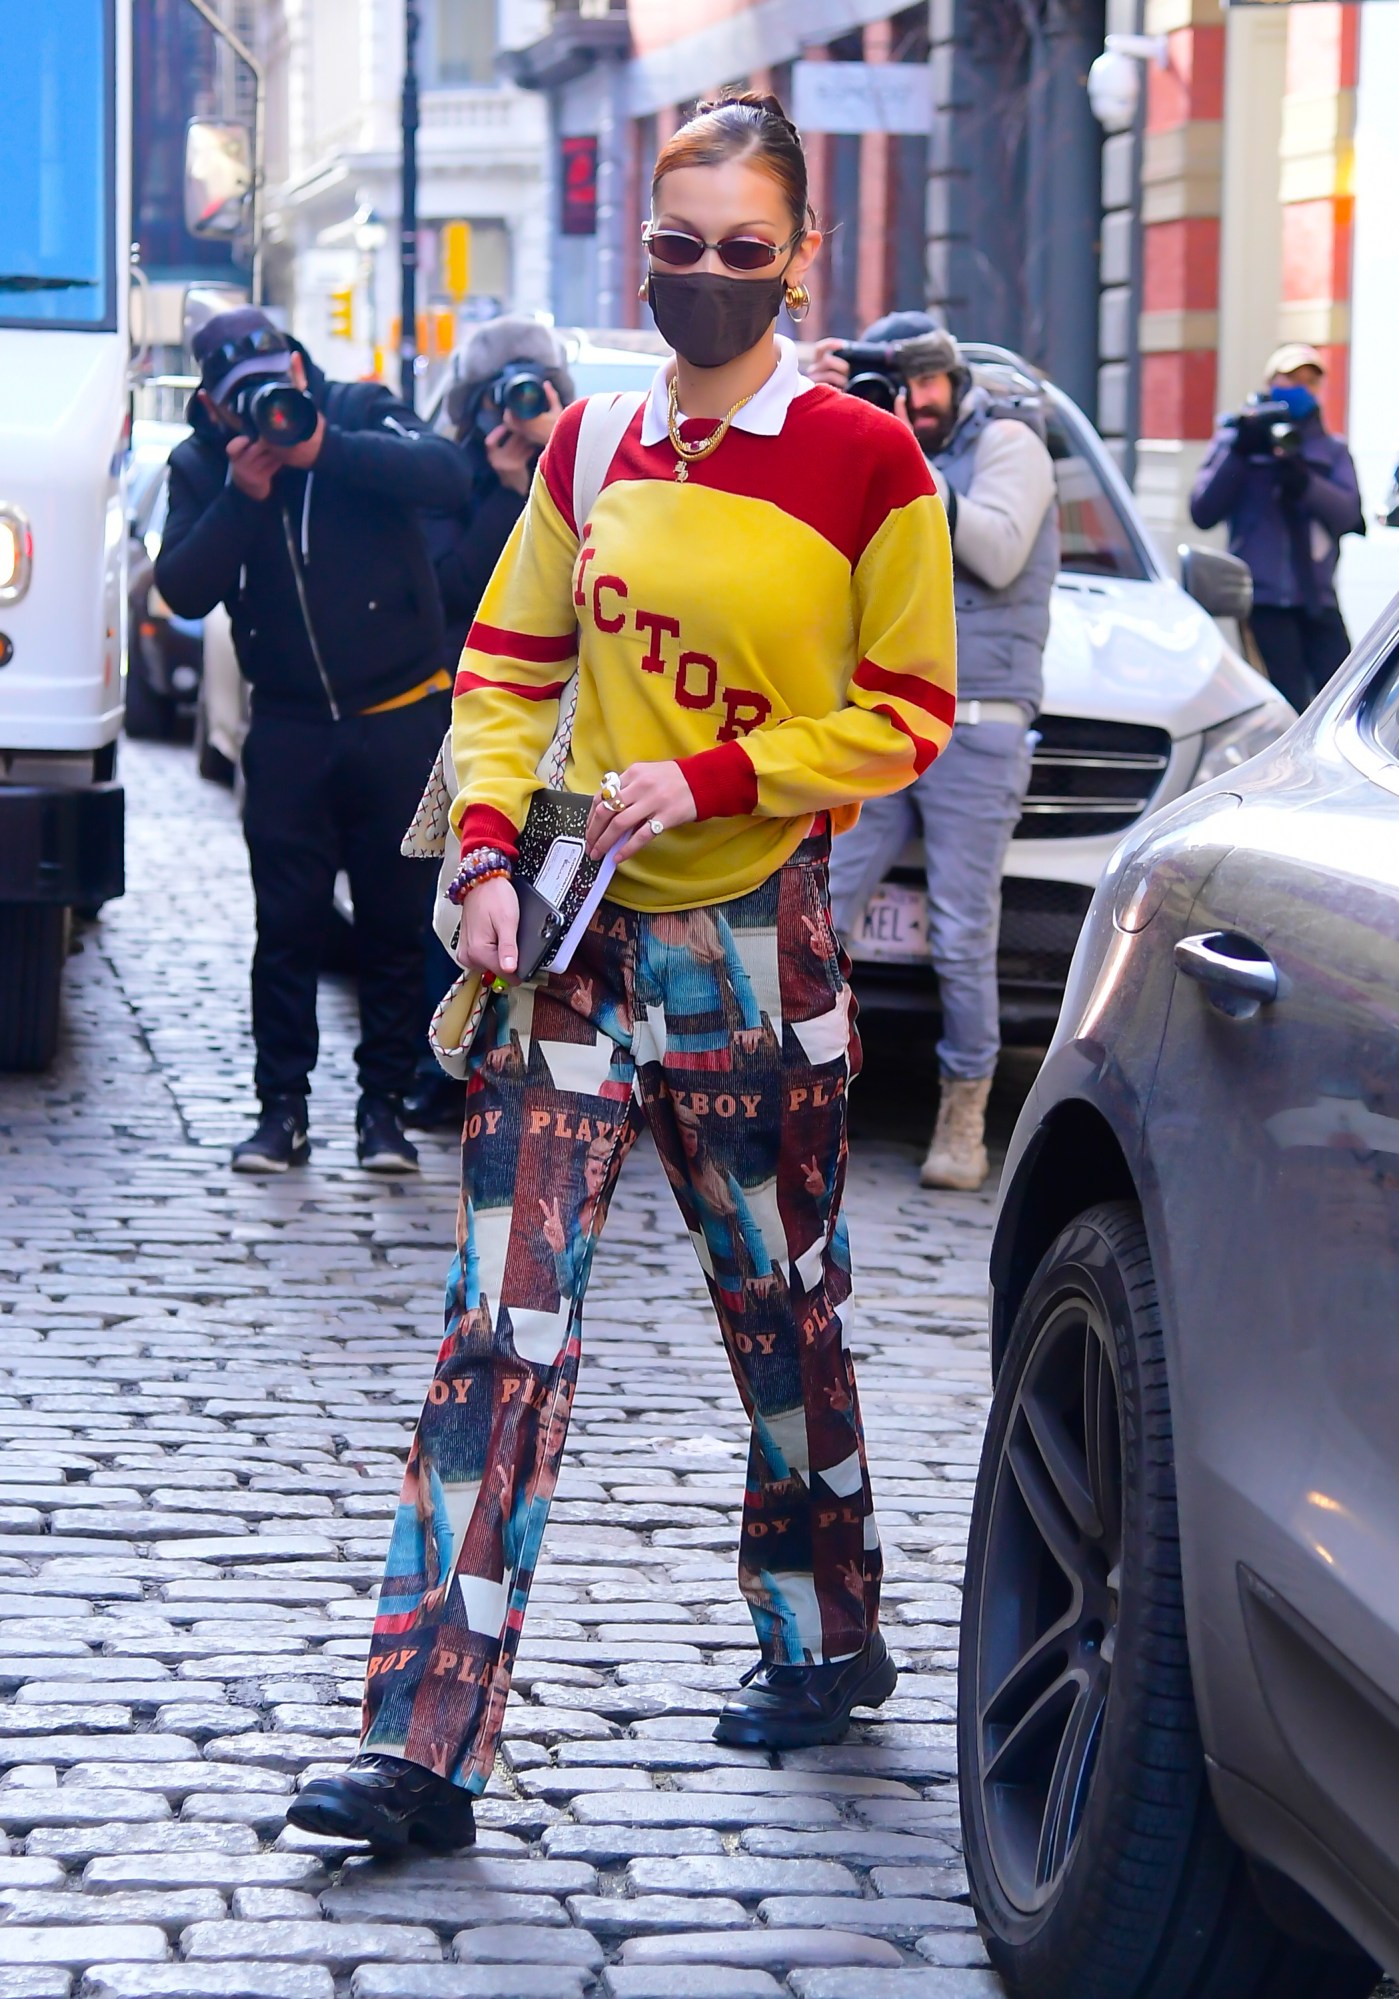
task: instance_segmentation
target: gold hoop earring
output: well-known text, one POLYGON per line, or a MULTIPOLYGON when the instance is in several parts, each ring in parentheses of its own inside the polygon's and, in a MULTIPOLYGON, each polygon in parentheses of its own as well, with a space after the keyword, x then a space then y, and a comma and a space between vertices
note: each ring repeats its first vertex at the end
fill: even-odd
POLYGON ((811 300, 810 293, 803 283, 795 286, 788 286, 785 291, 784 300, 789 316, 795 324, 804 320, 810 310, 811 300))

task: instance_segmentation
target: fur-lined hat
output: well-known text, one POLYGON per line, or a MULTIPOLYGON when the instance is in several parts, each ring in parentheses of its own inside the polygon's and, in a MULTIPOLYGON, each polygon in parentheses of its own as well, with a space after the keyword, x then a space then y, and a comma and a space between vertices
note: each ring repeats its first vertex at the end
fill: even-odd
POLYGON ((949 375, 960 394, 970 380, 970 373, 955 337, 944 327, 910 337, 897 342, 897 358, 900 370, 906 381, 916 381, 940 374, 949 375))
POLYGON ((452 355, 445 401, 449 420, 458 427, 465 421, 478 394, 510 362, 527 362, 546 370, 564 404, 574 400, 575 390, 567 368, 564 345, 552 328, 537 319, 521 317, 499 317, 480 323, 452 355))

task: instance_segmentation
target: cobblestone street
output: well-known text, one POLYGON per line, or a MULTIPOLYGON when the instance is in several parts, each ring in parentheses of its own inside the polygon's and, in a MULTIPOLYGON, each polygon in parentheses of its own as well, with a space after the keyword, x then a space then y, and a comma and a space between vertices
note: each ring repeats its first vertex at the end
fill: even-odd
MULTIPOLYGON (((247 992, 252 903, 233 799, 196 778, 188 748, 125 744, 129 893, 83 933, 67 972, 65 1042, 52 1075, 0 1081, 0 1999, 417 1999, 978 1999, 1001 1992, 977 1939, 959 1859, 953 1730, 958 1583, 987 1388, 984 1299, 991 1198, 920 1193, 908 1085, 872 1075, 858 1104, 849 1200, 857 1282, 856 1348, 887 1567, 885 1628, 903 1673, 896 1696, 841 1747, 777 1755, 715 1747, 712 1716, 755 1650, 734 1575, 746 1429, 687 1239, 653 1155, 640 1149, 623 1179, 589 1293, 581 1384, 496 1774, 478 1812, 481 1842, 471 1855, 380 1865, 281 1826, 294 1787, 354 1753, 362 1660, 403 1455, 436 1349, 456 1198, 455 1144, 426 1136, 421 1179, 385 1185, 354 1165, 353 995, 325 981, 309 1169, 276 1181, 239 1180, 226 1161, 252 1110, 247 992)), ((914 1039, 906 1016, 884 1025, 894 1041, 914 1039)))

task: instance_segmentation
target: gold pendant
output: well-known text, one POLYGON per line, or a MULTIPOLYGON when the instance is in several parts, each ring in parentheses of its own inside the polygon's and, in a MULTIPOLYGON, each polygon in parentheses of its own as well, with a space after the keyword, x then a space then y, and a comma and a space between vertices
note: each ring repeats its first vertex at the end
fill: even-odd
POLYGON ((678 459, 676 464, 675 475, 676 482, 683 483, 687 481, 689 476, 686 462, 682 459, 678 459))

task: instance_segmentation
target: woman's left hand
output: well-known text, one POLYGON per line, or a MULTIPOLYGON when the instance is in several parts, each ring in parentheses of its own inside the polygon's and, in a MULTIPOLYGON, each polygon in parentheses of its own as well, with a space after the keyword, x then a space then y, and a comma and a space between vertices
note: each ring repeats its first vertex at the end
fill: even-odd
POLYGON ((600 791, 593 800, 586 831, 589 856, 597 860, 617 846, 619 862, 626 860, 659 837, 649 823, 656 819, 664 831, 693 821, 697 816, 694 798, 677 761, 634 762, 621 773, 622 808, 614 812, 602 802, 600 791))

